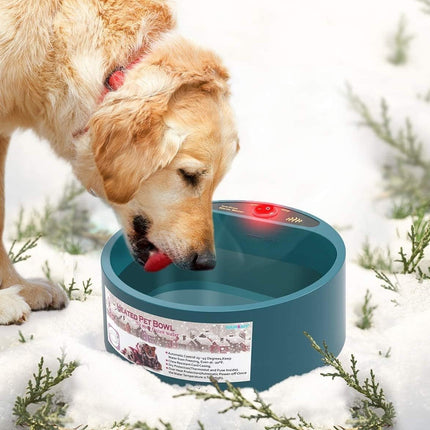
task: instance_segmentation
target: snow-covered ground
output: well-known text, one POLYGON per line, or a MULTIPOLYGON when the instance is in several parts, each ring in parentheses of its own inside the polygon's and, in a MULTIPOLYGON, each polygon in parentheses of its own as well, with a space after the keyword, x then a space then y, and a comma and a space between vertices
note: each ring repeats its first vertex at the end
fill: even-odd
MULTIPOLYGON (((430 16, 423 14, 419 3, 411 0, 303 1, 220 0, 216 1, 180 0, 177 5, 180 31, 185 35, 216 50, 224 59, 231 72, 233 100, 238 122, 242 149, 231 171, 216 191, 215 199, 249 199, 275 202, 298 208, 316 215, 337 226, 350 226, 341 232, 347 247, 347 340, 340 357, 346 365, 352 352, 356 357, 363 376, 372 368, 397 412, 396 430, 425 430, 430 420, 430 281, 419 283, 411 276, 399 276, 400 294, 383 290, 372 272, 357 266, 356 259, 366 236, 372 245, 390 246, 393 256, 404 241, 409 221, 392 221, 385 218, 387 206, 380 198, 383 190, 381 167, 389 152, 367 129, 357 127, 358 118, 345 101, 346 81, 372 107, 377 107, 383 95, 392 107, 393 122, 399 124, 407 114, 411 117, 418 133, 425 138, 429 133, 430 105, 416 97, 430 89, 430 16), (385 61, 389 53, 387 40, 393 33, 402 14, 406 15, 408 32, 414 35, 407 65, 396 67, 385 61), (354 326, 367 288, 372 292, 372 304, 377 305, 374 327, 366 332, 354 326), (379 354, 390 348, 391 356, 387 359, 379 354)), ((63 312, 34 312, 24 326, 0 327, 0 430, 14 430, 12 408, 16 396, 23 394, 28 380, 42 355, 53 368, 63 349, 69 359, 78 359, 81 365, 60 388, 70 406, 68 413, 74 425, 108 426, 126 416, 156 425, 160 418, 173 424, 175 430, 196 429, 198 419, 209 429, 260 429, 262 425, 239 419, 239 413, 216 414, 225 405, 186 398, 174 399, 184 389, 162 383, 152 374, 104 351, 99 252, 76 257, 60 253, 42 241, 28 261, 19 264, 20 272, 27 276, 40 276, 42 263, 48 259, 55 278, 69 280, 74 276, 79 281, 93 278, 94 292, 85 303, 73 301, 63 312), (18 330, 35 339, 23 344, 18 341, 18 330)), ((47 145, 28 131, 14 135, 7 167, 7 239, 12 231, 20 205, 30 209, 59 194, 71 174, 67 166, 53 156, 47 145)), ((322 377, 319 368, 305 375, 288 378, 265 392, 263 396, 279 414, 294 415, 298 412, 317 426, 344 425, 354 395, 342 381, 322 377)), ((116 225, 110 210, 88 195, 95 222, 115 230, 116 225)))

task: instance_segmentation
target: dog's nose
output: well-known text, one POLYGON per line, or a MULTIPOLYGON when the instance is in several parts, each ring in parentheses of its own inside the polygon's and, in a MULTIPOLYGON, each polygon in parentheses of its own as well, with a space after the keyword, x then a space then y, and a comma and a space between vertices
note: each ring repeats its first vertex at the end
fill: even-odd
POLYGON ((215 255, 211 252, 204 252, 199 254, 195 254, 195 255, 192 261, 190 269, 193 270, 210 270, 214 268, 216 264, 216 260, 215 255))

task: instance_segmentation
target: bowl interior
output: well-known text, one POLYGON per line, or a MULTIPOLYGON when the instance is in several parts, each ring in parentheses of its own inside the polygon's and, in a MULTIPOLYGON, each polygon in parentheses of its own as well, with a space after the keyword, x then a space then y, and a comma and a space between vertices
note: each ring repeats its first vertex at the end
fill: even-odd
POLYGON ((220 213, 214 213, 214 221, 217 262, 215 269, 208 271, 186 271, 178 269, 173 264, 157 273, 148 273, 134 261, 127 248, 123 236, 120 236, 112 248, 110 255, 110 263, 114 271, 122 281, 132 288, 144 294, 169 302, 201 306, 225 306, 251 304, 285 296, 305 288, 319 279, 333 266, 337 255, 335 246, 326 238, 308 229, 268 223, 259 220, 255 221, 220 213))

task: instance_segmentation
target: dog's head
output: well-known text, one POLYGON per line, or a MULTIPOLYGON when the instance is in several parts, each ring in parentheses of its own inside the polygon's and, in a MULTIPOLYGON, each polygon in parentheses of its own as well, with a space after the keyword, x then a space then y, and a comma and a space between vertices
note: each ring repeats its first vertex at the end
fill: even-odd
POLYGON ((103 184, 103 195, 115 210, 122 224, 135 259, 148 269, 150 260, 155 261, 160 255, 165 256, 180 268, 193 270, 212 269, 215 264, 215 256, 211 204, 213 192, 228 169, 239 148, 237 135, 229 103, 228 74, 216 56, 210 52, 196 47, 181 38, 163 42, 146 58, 129 71, 124 86, 117 91, 109 94, 90 122, 89 128, 94 159, 103 184))

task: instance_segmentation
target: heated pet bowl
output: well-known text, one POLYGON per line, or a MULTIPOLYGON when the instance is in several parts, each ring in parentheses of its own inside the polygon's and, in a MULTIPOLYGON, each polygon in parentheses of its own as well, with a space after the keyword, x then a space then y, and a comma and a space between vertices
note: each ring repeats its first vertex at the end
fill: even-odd
POLYGON ((172 265, 156 273, 145 272, 133 259, 120 232, 114 235, 105 246, 102 255, 105 342, 107 350, 158 374, 161 379, 174 384, 208 383, 211 375, 221 382, 229 381, 238 386, 251 386, 259 390, 263 390, 292 375, 302 374, 322 365, 320 357, 311 347, 303 332, 308 331, 318 343, 326 341, 331 352, 339 354, 345 338, 344 244, 337 232, 323 221, 313 216, 289 207, 248 201, 213 202, 213 214, 217 262, 215 269, 208 271, 183 271, 172 265))

